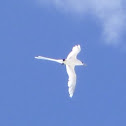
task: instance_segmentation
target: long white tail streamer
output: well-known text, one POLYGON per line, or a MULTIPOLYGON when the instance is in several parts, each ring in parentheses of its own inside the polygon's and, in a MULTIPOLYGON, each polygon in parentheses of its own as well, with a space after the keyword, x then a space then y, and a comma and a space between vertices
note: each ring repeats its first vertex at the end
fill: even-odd
POLYGON ((52 61, 57 62, 62 64, 63 62, 63 60, 61 59, 55 59, 46 57, 40 56, 38 56, 34 58, 39 59, 40 59, 52 61))

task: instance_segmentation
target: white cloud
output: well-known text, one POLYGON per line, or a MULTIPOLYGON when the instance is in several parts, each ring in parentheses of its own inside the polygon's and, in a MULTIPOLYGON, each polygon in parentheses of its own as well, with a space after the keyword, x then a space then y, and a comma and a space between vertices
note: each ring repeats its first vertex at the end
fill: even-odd
POLYGON ((123 30, 124 30, 126 18, 124 9, 123 8, 123 4, 124 0, 39 0, 43 3, 44 2, 51 5, 55 5, 54 6, 62 11, 75 13, 80 14, 83 16, 88 13, 89 13, 93 14, 99 18, 103 27, 103 34, 105 41, 109 44, 117 44, 119 43, 119 39, 123 30))

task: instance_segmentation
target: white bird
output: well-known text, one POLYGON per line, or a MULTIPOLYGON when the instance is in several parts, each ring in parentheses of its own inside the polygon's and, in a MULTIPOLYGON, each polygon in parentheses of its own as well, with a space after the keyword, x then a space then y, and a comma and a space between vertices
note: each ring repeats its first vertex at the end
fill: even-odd
POLYGON ((70 97, 72 98, 73 94, 75 90, 76 82, 76 76, 75 69, 74 71, 75 66, 79 66, 81 65, 86 66, 86 64, 77 59, 77 56, 78 54, 81 50, 80 45, 75 45, 72 49, 72 50, 68 55, 66 59, 54 59, 41 56, 34 57, 37 59, 40 59, 53 61, 66 65, 66 70, 69 77, 68 82, 68 88, 70 89, 68 89, 70 97))

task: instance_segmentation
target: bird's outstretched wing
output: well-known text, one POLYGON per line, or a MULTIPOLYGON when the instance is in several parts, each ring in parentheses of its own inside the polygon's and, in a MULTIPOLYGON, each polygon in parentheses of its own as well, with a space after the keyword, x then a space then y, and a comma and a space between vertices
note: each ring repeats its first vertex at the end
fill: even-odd
POLYGON ((72 66, 66 65, 66 69, 69 77, 68 81, 68 85, 69 89, 68 89, 70 97, 72 97, 75 89, 76 83, 76 74, 74 68, 76 66, 72 66))
POLYGON ((74 58, 76 58, 78 54, 81 50, 80 45, 75 45, 72 49, 72 51, 68 54, 67 59, 74 58))

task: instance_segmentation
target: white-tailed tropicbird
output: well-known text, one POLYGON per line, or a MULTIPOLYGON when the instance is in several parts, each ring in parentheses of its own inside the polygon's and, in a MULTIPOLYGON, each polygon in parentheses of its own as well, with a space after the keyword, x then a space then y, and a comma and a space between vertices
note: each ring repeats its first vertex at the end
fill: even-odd
POLYGON ((79 66, 82 65, 86 66, 86 64, 85 64, 79 60, 77 58, 78 53, 81 51, 80 45, 75 45, 72 49, 72 50, 68 55, 66 59, 54 59, 41 56, 34 57, 37 59, 41 59, 53 61, 66 65, 66 69, 69 77, 68 81, 68 85, 69 89, 68 89, 70 97, 72 97, 75 89, 76 83, 76 76, 75 69, 74 71, 75 66, 79 66))

